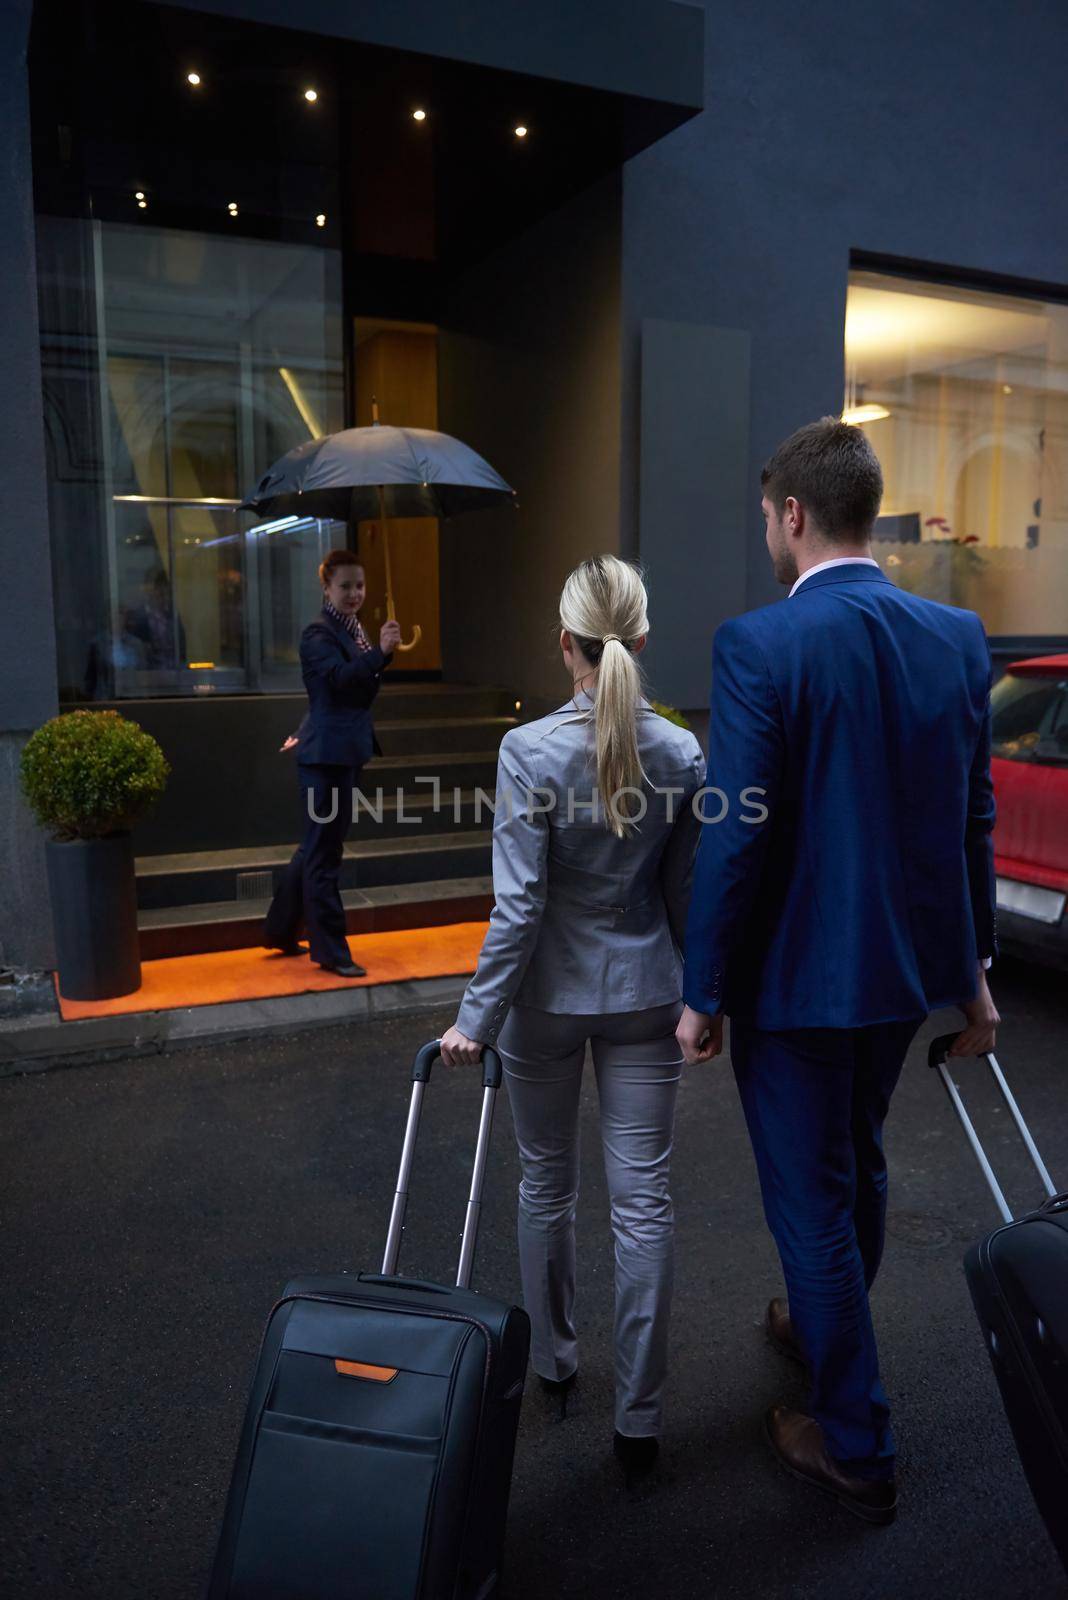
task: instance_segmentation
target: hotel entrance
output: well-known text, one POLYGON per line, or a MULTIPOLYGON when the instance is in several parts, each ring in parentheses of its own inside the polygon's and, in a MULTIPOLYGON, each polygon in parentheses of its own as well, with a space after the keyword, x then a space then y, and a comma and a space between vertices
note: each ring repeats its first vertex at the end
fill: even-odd
POLYGON ((355 545, 368 571, 363 623, 374 638, 387 610, 384 532, 377 520, 352 526, 311 516, 255 517, 240 502, 284 452, 340 429, 382 422, 449 432, 483 455, 516 490, 520 506, 452 518, 390 521, 392 599, 408 650, 396 657, 375 709, 383 755, 372 769, 387 795, 434 776, 457 803, 410 826, 394 803, 353 832, 343 878, 354 928, 446 920, 487 903, 490 813, 473 803, 476 789, 493 790, 497 744, 508 726, 559 701, 553 624, 560 581, 583 554, 619 547, 621 163, 692 113, 692 107, 555 76, 540 77, 363 40, 269 27, 230 16, 127 0, 44 0, 35 8, 31 63, 39 299, 60 707, 113 706, 159 739, 173 772, 160 810, 137 831, 143 955, 247 943, 297 830, 294 761, 282 748, 303 714, 299 637, 322 603, 316 569, 329 548, 355 545))

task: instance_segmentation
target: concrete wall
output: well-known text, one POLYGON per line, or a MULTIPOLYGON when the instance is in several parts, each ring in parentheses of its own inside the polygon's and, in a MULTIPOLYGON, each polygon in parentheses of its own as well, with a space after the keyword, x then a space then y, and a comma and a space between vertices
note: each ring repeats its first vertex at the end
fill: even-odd
POLYGON ((442 321, 439 351, 439 425, 483 454, 518 492, 521 507, 468 516, 443 525, 441 554, 443 665, 447 680, 504 684, 538 705, 563 703, 570 690, 559 656, 557 609, 562 582, 575 564, 586 555, 619 549, 619 179, 615 174, 555 212, 464 276, 451 291, 442 321))
MULTIPOLYGON (((842 409, 843 328, 851 249, 1068 285, 1068 210, 1060 203, 1068 130, 1063 64, 1068 58, 1068 8, 1059 0, 1008 8, 997 0, 898 0, 892 5, 862 6, 851 0, 766 0, 761 6, 706 5, 704 112, 627 164, 624 179, 623 350, 623 541, 639 547, 656 529, 639 530, 637 423, 641 398, 640 352, 643 320, 655 318, 747 332, 752 342, 747 457, 750 515, 731 535, 734 560, 744 568, 749 606, 775 599, 759 517, 759 468, 778 442, 803 422, 842 409)), ((671 535, 684 544, 692 573, 703 571, 708 529, 679 523, 671 535)), ((689 671, 682 699, 698 705, 707 695, 707 677, 689 671)), ((706 616, 708 639, 729 608, 711 591, 706 616)), ((666 501, 657 522, 671 524, 673 507, 666 501)))
POLYGON ((3 599, 0 650, 0 888, 5 909, 0 920, 0 964, 19 967, 48 966, 52 958, 52 934, 45 876, 42 838, 20 798, 17 761, 27 734, 57 711, 54 631, 39 354, 26 52, 31 0, 6 0, 0 8, 0 142, 6 155, 0 169, 0 324, 3 328, 3 383, 0 387, 0 481, 3 485, 3 534, 0 538, 0 595, 3 599))

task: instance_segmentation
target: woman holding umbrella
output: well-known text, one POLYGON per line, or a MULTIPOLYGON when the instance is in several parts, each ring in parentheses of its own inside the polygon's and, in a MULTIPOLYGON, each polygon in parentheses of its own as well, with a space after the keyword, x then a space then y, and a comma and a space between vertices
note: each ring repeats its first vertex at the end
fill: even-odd
POLYGON ((271 906, 266 923, 267 944, 297 954, 296 936, 303 908, 313 960, 346 977, 363 976, 348 952, 338 875, 349 814, 348 794, 374 748, 370 712, 381 674, 395 650, 411 649, 419 634, 403 644, 394 617, 388 538, 389 517, 441 518, 515 502, 514 492, 489 464, 459 440, 434 430, 380 424, 375 404, 373 424, 306 441, 283 455, 262 477, 241 508, 271 518, 319 517, 357 523, 373 519, 381 526, 386 564, 386 621, 375 649, 360 629, 357 615, 365 590, 363 570, 352 551, 333 551, 320 569, 324 590, 324 614, 303 633, 300 656, 311 709, 299 735, 298 762, 306 810, 305 834, 271 906), (335 807, 330 791, 344 789, 335 807))
POLYGON ((383 623, 377 647, 370 642, 358 618, 366 593, 365 573, 357 555, 348 550, 333 550, 318 568, 324 600, 321 615, 304 630, 300 646, 302 673, 310 707, 298 733, 298 773, 303 805, 303 837, 272 900, 265 923, 265 944, 290 955, 304 953, 296 938, 302 921, 307 931, 311 961, 345 978, 365 977, 365 969, 353 962, 346 939, 345 914, 338 884, 345 837, 352 814, 352 792, 376 747, 370 710, 401 635, 395 620, 383 623))

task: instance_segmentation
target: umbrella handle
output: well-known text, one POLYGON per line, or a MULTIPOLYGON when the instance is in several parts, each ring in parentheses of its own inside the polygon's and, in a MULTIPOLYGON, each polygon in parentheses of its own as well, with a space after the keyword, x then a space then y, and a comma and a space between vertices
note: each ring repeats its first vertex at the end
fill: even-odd
MULTIPOLYGON (((420 625, 416 624, 413 628, 412 638, 406 642, 399 641, 395 649, 400 652, 410 651, 421 641, 422 631, 420 625)), ((387 620, 396 621, 395 609, 391 590, 387 590, 387 620)))
MULTIPOLYGON (((393 600, 388 530, 386 523, 383 487, 378 487, 380 516, 383 536, 383 549, 385 565, 387 616, 389 621, 396 621, 395 609, 393 600)), ((408 642, 399 642, 396 648, 400 652, 410 651, 418 644, 422 636, 421 626, 415 624, 412 637, 408 642)))
MULTIPOLYGON (((406 642, 398 642, 396 650, 402 652, 410 651, 421 641, 422 631, 420 625, 414 625, 412 638, 406 642)), ((387 620, 396 621, 396 616, 391 587, 387 587, 386 599, 387 605, 387 620)), ((388 567, 388 544, 387 548, 387 585, 389 584, 388 567)))
MULTIPOLYGON (((389 568, 388 541, 385 542, 387 587, 386 596, 388 621, 396 621, 396 615, 392 592, 389 568)), ((422 631, 420 625, 414 625, 412 638, 406 642, 398 642, 396 647, 397 651, 404 652, 410 651, 419 643, 422 636, 422 631)))
MULTIPOLYGON (((387 615, 388 620, 396 622, 396 616, 393 598, 388 530, 385 509, 384 488, 379 484, 378 489, 379 510, 383 539, 383 549, 385 568, 387 615)), ((412 637, 408 642, 398 642, 396 649, 400 652, 410 651, 418 644, 422 636, 421 626, 415 624, 412 637)), ((375 407, 375 419, 377 422, 377 407, 375 407)))
POLYGON ((422 636, 422 629, 417 623, 413 628, 412 638, 406 642, 398 642, 396 649, 401 652, 411 651, 419 643, 422 636))

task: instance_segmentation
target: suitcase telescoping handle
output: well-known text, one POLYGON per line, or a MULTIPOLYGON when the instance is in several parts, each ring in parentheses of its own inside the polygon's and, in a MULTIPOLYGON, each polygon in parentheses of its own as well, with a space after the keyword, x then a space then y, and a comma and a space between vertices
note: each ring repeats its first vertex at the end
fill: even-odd
MULTIPOLYGON (((1013 1216, 981 1143, 971 1118, 964 1105, 959 1089, 948 1068, 947 1055, 959 1035, 949 1034, 936 1038, 929 1047, 928 1065, 937 1069, 1005 1223, 1013 1222, 1013 1216)), ((1056 1197, 1057 1191, 995 1056, 988 1052, 986 1059, 992 1074, 1049 1197, 1056 1197)))
MULTIPOLYGON (((496 1050, 486 1045, 482 1051, 482 1075, 483 1093, 479 1129, 455 1286, 465 1288, 470 1286, 480 1214, 496 1093, 502 1081, 502 1062, 496 1050)), ((395 1276, 404 1224, 410 1179, 421 1116, 423 1098, 433 1065, 441 1056, 441 1040, 431 1040, 418 1051, 412 1070, 412 1093, 381 1273, 385 1276, 395 1276)))

